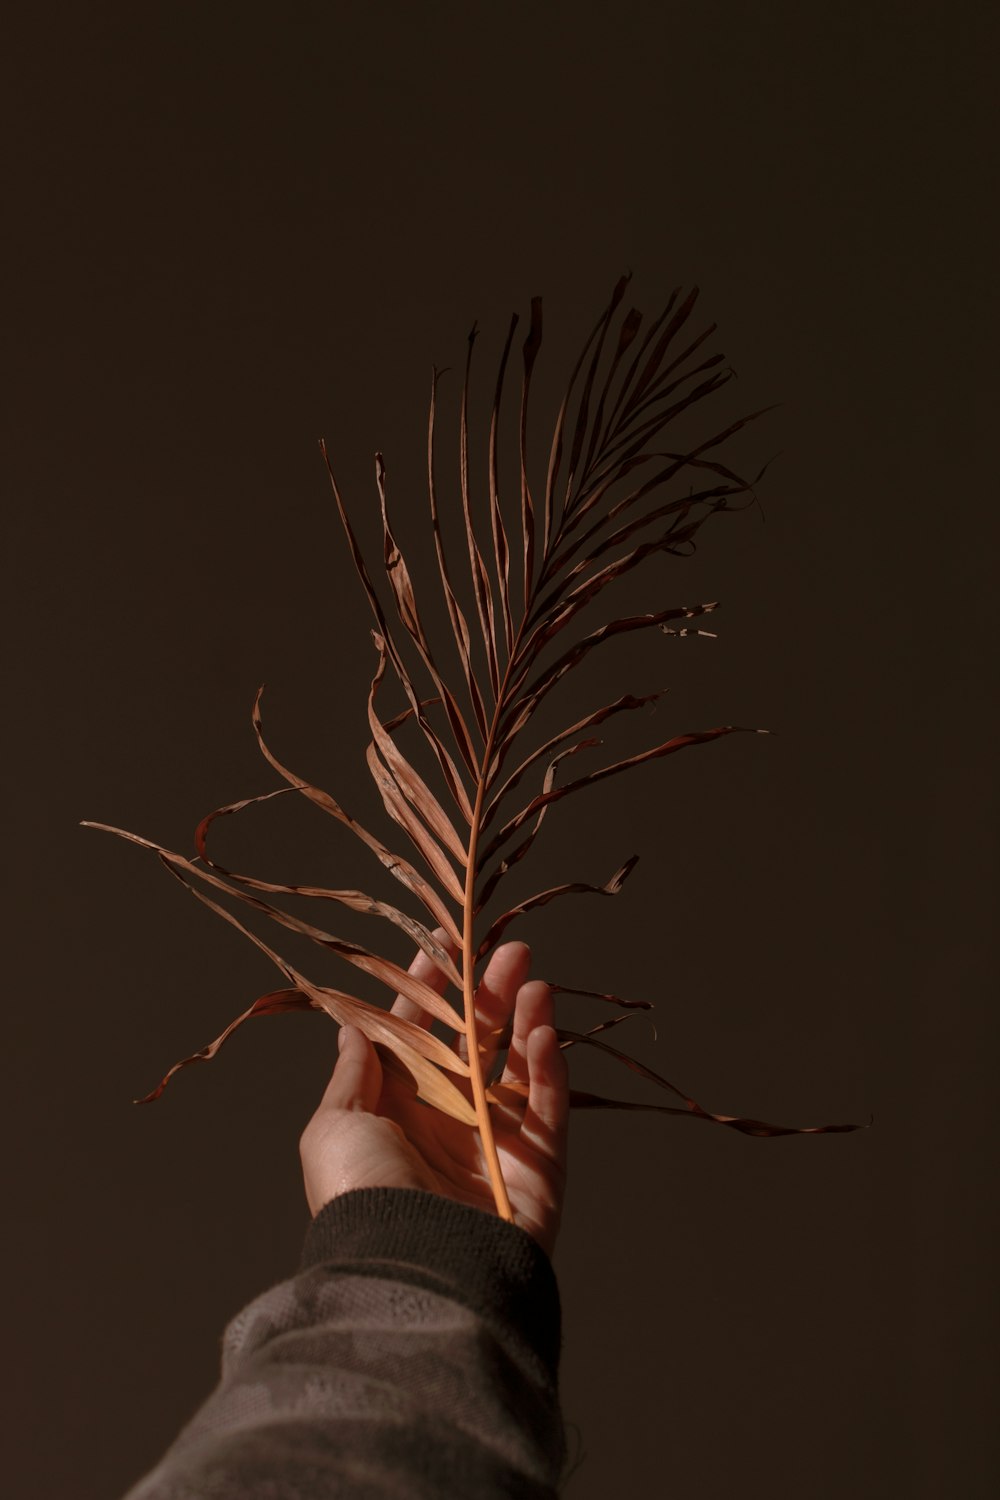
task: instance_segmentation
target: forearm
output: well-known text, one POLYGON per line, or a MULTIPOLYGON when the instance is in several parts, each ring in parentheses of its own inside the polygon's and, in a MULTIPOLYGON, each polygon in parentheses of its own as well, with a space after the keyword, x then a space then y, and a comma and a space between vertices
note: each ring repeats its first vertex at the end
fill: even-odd
POLYGON ((408 1189, 364 1189, 333 1200, 310 1225, 299 1275, 262 1295, 235 1318, 225 1333, 221 1383, 154 1471, 130 1493, 130 1500, 315 1500, 316 1496, 385 1497, 547 1497, 553 1495, 565 1452, 556 1386, 559 1338, 558 1296, 549 1260, 528 1234, 482 1211, 408 1189))

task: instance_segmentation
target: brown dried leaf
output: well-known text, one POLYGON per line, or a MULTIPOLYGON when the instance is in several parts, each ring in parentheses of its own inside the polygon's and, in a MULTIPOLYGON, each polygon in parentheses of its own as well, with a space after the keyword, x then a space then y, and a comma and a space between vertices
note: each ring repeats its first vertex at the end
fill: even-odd
POLYGON ((619 279, 610 302, 598 326, 598 335, 595 343, 587 376, 579 402, 572 446, 568 468, 563 510, 565 514, 571 503, 570 499, 584 443, 590 423, 590 408, 595 381, 607 334, 615 312, 631 279, 631 272, 619 279))
POLYGON ((449 953, 425 926, 396 907, 354 889, 340 890, 299 884, 293 885, 268 881, 230 870, 211 858, 207 848, 208 830, 216 819, 235 813, 255 804, 298 790, 290 785, 218 808, 201 820, 195 832, 195 845, 199 856, 207 867, 231 882, 270 893, 334 901, 356 911, 383 917, 394 924, 437 964, 456 987, 462 989, 462 980, 449 953))
POLYGON ((756 733, 765 734, 770 731, 750 729, 744 726, 720 726, 709 730, 679 735, 650 749, 594 771, 570 783, 543 791, 515 816, 507 822, 483 852, 483 860, 494 854, 519 827, 538 810, 585 787, 593 785, 606 778, 650 761, 661 758, 697 744, 706 743, 732 733, 756 733))
MULTIPOLYGON (((582 397, 580 414, 585 429, 590 390, 606 332, 615 311, 623 296, 630 277, 624 275, 616 285, 609 304, 602 314, 586 342, 572 371, 556 420, 550 454, 545 493, 543 547, 545 555, 549 554, 553 532, 556 483, 561 462, 566 419, 575 383, 591 346, 596 344, 590 375, 582 397)), ((574 439, 569 484, 582 446, 584 433, 578 424, 574 439)), ((569 506, 569 485, 563 511, 569 506)))
POLYGON ((558 1039, 564 1047, 580 1043, 592 1046, 615 1058, 644 1079, 670 1091, 682 1100, 684 1108, 651 1104, 647 1105, 606 1099, 601 1096, 571 1091, 570 1106, 596 1108, 641 1109, 678 1114, 684 1114, 726 1126, 746 1134, 757 1136, 774 1136, 796 1134, 842 1133, 854 1131, 865 1127, 849 1123, 802 1127, 783 1126, 749 1118, 717 1114, 706 1110, 673 1084, 638 1060, 589 1034, 557 1028, 558 1039))
POLYGON ((413 1078, 420 1098, 463 1124, 473 1127, 477 1124, 476 1111, 465 1095, 458 1090, 441 1069, 468 1075, 468 1065, 429 1033, 389 1012, 385 1012, 325 987, 309 986, 308 991, 315 999, 318 1006, 340 1023, 358 1026, 374 1044, 387 1046, 413 1078), (437 1048, 425 1050, 414 1040, 408 1044, 399 1034, 400 1024, 437 1043, 437 1048))
POLYGON ((380 651, 379 665, 371 686, 368 703, 369 719, 375 738, 365 751, 368 766, 389 815, 408 835, 444 889, 461 905, 464 901, 464 890, 444 852, 426 825, 432 823, 458 852, 460 863, 467 864, 467 854, 440 806, 421 779, 397 749, 390 735, 385 732, 375 713, 374 698, 385 668, 385 654, 381 637, 375 637, 380 651), (378 755, 381 748, 390 759, 396 776, 378 755))
POLYGON ((292 966, 225 908, 191 884, 186 874, 161 857, 161 862, 194 897, 214 911, 238 930, 275 963, 293 987, 299 989, 341 1024, 355 1025, 375 1043, 388 1046, 416 1080, 419 1096, 466 1124, 476 1124, 476 1115, 468 1101, 440 1070, 468 1076, 468 1064, 427 1030, 391 1012, 387 1012, 340 991, 316 985, 292 966))
POLYGON ((870 1127, 854 1123, 824 1125, 809 1127, 792 1127, 778 1125, 745 1117, 731 1117, 697 1109, 693 1110, 677 1106, 614 1099, 588 1092, 569 1089, 569 1108, 602 1109, 651 1112, 701 1119, 726 1126, 745 1134, 757 1137, 771 1137, 828 1133, 848 1133, 870 1127))
POLYGON ((617 895, 638 860, 639 855, 634 855, 603 885, 580 882, 569 882, 549 888, 523 900, 495 919, 477 952, 477 962, 489 954, 498 943, 504 931, 515 918, 548 903, 558 897, 571 894, 617 895))
POLYGON ((438 992, 394 963, 349 940, 339 938, 276 907, 243 889, 233 887, 219 876, 176 853, 138 835, 105 824, 89 823, 85 825, 108 832, 153 851, 175 875, 194 878, 221 891, 288 929, 306 937, 369 974, 395 993, 404 995, 457 1031, 465 1031, 465 1021, 438 992))
POLYGON ((378 840, 353 819, 329 794, 314 786, 292 772, 279 761, 269 749, 264 739, 260 711, 262 688, 258 693, 253 712, 253 723, 259 746, 269 764, 292 786, 299 790, 317 806, 352 830, 372 851, 389 872, 416 895, 457 945, 461 946, 461 937, 451 914, 438 893, 406 860, 390 851, 378 840))
POLYGON ((648 358, 641 374, 631 387, 629 395, 622 408, 620 417, 614 431, 620 431, 634 412, 637 404, 650 385, 673 338, 689 317, 701 290, 696 286, 691 289, 681 305, 670 319, 648 358))
MULTIPOLYGON (((525 857, 537 836, 548 807, 543 805, 533 826, 526 838, 503 858, 480 890, 475 909, 476 914, 485 907, 500 880, 511 868, 525 857)), ((543 781, 543 793, 550 791, 554 784, 556 771, 563 759, 600 744, 600 740, 589 738, 581 741, 560 752, 548 765, 543 781)), ((480 867, 484 867, 494 850, 489 844, 481 857, 480 867)))
POLYGON ((553 995, 558 993, 569 994, 595 999, 611 1003, 623 1008, 649 1010, 654 1008, 653 1002, 645 1000, 628 1000, 611 993, 596 991, 563 985, 550 981, 545 981, 553 995))
MULTIPOLYGON (((693 536, 709 517, 721 510, 735 509, 727 503, 730 497, 751 491, 750 482, 744 481, 737 484, 715 485, 674 499, 631 519, 599 542, 591 553, 578 560, 564 577, 538 602, 533 613, 531 629, 525 641, 525 654, 534 654, 552 634, 547 628, 557 616, 562 622, 562 612, 571 594, 583 589, 594 574, 577 582, 597 560, 641 530, 670 515, 677 517, 669 532, 661 534, 664 541, 676 540, 676 531, 700 505, 703 509, 695 518, 695 528, 686 528, 686 538, 693 536)), ((624 497, 554 562, 550 578, 562 569, 577 551, 609 522, 644 494, 649 486, 648 481, 624 497)), ((586 602, 595 595, 589 594, 586 602)))
POLYGON ((632 307, 623 320, 619 333, 618 343, 606 375, 591 428, 591 432, 581 484, 586 485, 603 426, 606 404, 614 378, 618 371, 621 361, 637 334, 642 322, 642 315, 638 309, 632 307))
MULTIPOLYGON (((536 654, 606 587, 656 553, 666 551, 675 553, 688 542, 702 523, 702 518, 682 526, 681 522, 686 519, 683 509, 672 524, 661 536, 646 541, 584 579, 560 598, 557 604, 547 616, 543 617, 532 633, 527 648, 532 655, 536 654)), ((704 612, 704 607, 696 607, 696 612, 704 612)))
POLYGON ((372 741, 366 749, 366 761, 389 816, 406 832, 445 891, 461 905, 464 901, 464 889, 445 855, 417 816, 378 755, 376 745, 372 741))
MULTIPOLYGON (((376 480, 380 501, 383 526, 384 561, 400 619, 410 635, 432 680, 437 688, 460 753, 474 779, 478 776, 478 758, 468 729, 456 699, 438 672, 428 640, 421 623, 411 577, 404 558, 390 526, 387 507, 385 466, 381 453, 376 453, 376 480)), ((471 808, 463 786, 459 804, 467 820, 471 822, 471 808)), ((387 650, 387 644, 377 632, 373 632, 384 654, 387 650)), ((458 770, 454 768, 454 777, 458 780, 458 770)))
MULTIPOLYGON (((653 489, 661 487, 680 475, 687 468, 703 468, 725 476, 741 490, 750 487, 746 479, 728 468, 703 459, 702 455, 719 446, 751 423, 775 408, 770 406, 750 413, 682 453, 667 451, 633 451, 625 455, 594 479, 593 486, 581 500, 566 523, 560 540, 564 542, 612 487, 638 468, 657 459, 667 458, 671 462, 613 505, 569 546, 555 552, 548 576, 554 576, 568 558, 590 542, 605 526, 624 510, 633 506, 653 489)), ((647 435, 662 428, 665 422, 657 422, 647 435)), ((700 390, 696 399, 701 399, 712 390, 700 390)))
POLYGON ((534 508, 527 471, 527 412, 531 378, 542 337, 542 305, 540 297, 531 299, 531 320, 529 334, 523 346, 523 373, 519 425, 519 444, 521 487, 521 510, 524 563, 523 578, 524 610, 526 616, 531 609, 535 543, 535 523, 534 508))
POLYGON ((508 659, 513 652, 515 635, 510 599, 510 548, 500 506, 497 446, 497 437, 504 379, 511 346, 518 319, 516 312, 512 317, 499 367, 490 424, 489 449, 489 476, 491 525, 494 547, 494 554, 503 620, 508 659))
MULTIPOLYGON (((648 329, 633 358, 632 363, 624 376, 618 393, 607 419, 600 428, 600 434, 598 454, 603 453, 618 427, 616 419, 633 386, 638 367, 643 355, 650 345, 657 332, 671 313, 679 295, 679 289, 675 289, 671 294, 664 308, 648 329)), ((624 323, 635 322, 635 329, 626 343, 631 344, 641 322, 641 316, 634 308, 624 323)), ((593 465, 588 457, 588 473, 593 465)), ((606 387, 610 391, 610 376, 606 387)))
POLYGON ((462 504, 473 589, 479 616, 493 696, 495 702, 500 692, 500 675, 493 596, 488 574, 477 542, 472 520, 468 460, 468 401, 473 347, 477 332, 475 325, 469 334, 465 375, 461 404, 460 435, 460 475, 462 504))
POLYGON ((179 1071, 191 1064, 213 1059, 221 1047, 244 1022, 258 1015, 273 1014, 290 1010, 308 1010, 313 1008, 311 999, 296 989, 283 989, 271 992, 261 997, 231 1023, 225 1029, 215 1040, 195 1053, 177 1062, 169 1069, 160 1082, 149 1094, 132 1102, 139 1104, 151 1103, 161 1096, 171 1078, 179 1071))
POLYGON ((377 671, 371 687, 368 703, 368 717, 376 746, 403 795, 411 802, 436 839, 447 848, 463 868, 468 861, 468 851, 444 810, 420 775, 400 752, 391 735, 378 718, 373 702, 384 674, 386 659, 385 643, 377 633, 372 633, 380 657, 377 671))
POLYGON ((470 633, 466 619, 454 591, 448 569, 437 502, 434 455, 436 392, 439 373, 435 368, 433 372, 428 425, 428 484, 430 504, 431 524, 442 587, 452 628, 473 710, 484 741, 488 734, 488 720, 484 701, 472 666, 470 633))
POLYGON ((404 662, 396 646, 352 528, 330 463, 325 444, 321 441, 320 446, 341 520, 358 574, 377 622, 395 672, 409 700, 415 716, 437 760, 450 791, 463 812, 469 808, 468 799, 456 766, 450 754, 425 716, 404 662))
MULTIPOLYGON (((497 734, 497 763, 502 763, 514 739, 530 718, 541 701, 563 677, 596 647, 620 634, 656 627, 662 627, 670 620, 695 618, 714 611, 718 606, 718 600, 692 606, 676 606, 652 613, 616 619, 586 635, 541 673, 511 706, 501 721, 497 734)), ((678 633, 707 635, 702 631, 678 633)))
MULTIPOLYGON (((485 828, 492 819, 503 800, 518 783, 531 766, 557 745, 579 732, 598 725, 618 712, 634 710, 646 706, 660 698, 667 690, 661 689, 655 692, 636 697, 630 694, 625 694, 551 737, 529 755, 507 779, 502 786, 488 801, 481 822, 481 827, 485 828)), ((499 758, 494 758, 487 776, 487 788, 491 785, 499 769, 499 758)))

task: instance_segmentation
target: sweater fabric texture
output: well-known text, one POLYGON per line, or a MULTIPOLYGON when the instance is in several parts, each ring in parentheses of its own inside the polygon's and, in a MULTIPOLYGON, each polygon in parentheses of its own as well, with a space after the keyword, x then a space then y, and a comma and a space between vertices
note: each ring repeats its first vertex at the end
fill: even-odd
POLYGON ((553 1499, 566 1456, 557 1385, 561 1311, 554 1271, 544 1251, 528 1233, 492 1214, 413 1189, 367 1188, 344 1193, 322 1208, 307 1231, 299 1272, 249 1303, 224 1330, 220 1383, 155 1468, 128 1492, 127 1500, 448 1500, 553 1499))

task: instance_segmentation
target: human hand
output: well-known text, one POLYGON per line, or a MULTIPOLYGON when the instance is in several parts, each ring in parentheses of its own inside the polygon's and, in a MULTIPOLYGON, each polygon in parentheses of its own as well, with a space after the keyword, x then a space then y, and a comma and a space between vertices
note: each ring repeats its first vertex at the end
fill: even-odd
MULTIPOLYGON (((336 1195, 363 1187, 407 1187, 424 1189, 488 1211, 496 1208, 478 1131, 418 1100, 411 1081, 382 1063, 375 1048, 357 1027, 345 1026, 340 1029, 338 1060, 321 1104, 302 1135, 300 1149, 307 1201, 314 1215, 336 1195)), ((525 943, 511 942, 495 950, 475 994, 479 1035, 494 1039, 482 1062, 487 1079, 496 1058, 496 1039, 514 1019, 508 1056, 491 1116, 501 1166, 515 1218, 551 1255, 558 1229, 564 1193, 568 1104, 567 1066, 552 1025, 552 993, 542 981, 527 981, 531 952, 525 943)), ((442 993, 447 980, 428 955, 419 951, 409 971, 442 993)), ((432 1017, 401 995, 391 1009, 412 1022, 429 1027, 432 1017)), ((434 937, 448 947, 447 937, 439 928, 434 937)))

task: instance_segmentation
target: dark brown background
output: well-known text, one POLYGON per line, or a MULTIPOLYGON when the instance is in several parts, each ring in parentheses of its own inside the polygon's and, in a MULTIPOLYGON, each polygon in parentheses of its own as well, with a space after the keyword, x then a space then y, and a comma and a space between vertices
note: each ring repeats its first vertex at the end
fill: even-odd
MULTIPOLYGON (((293 1270, 306 1220, 295 1148, 332 1063, 335 1029, 319 1016, 261 1021, 145 1111, 128 1102, 274 982, 265 962, 138 851, 75 825, 102 818, 183 848, 203 811, 275 784, 252 744, 248 706, 266 679, 271 737, 286 759, 365 813, 369 621, 329 500, 315 439, 325 435, 365 537, 375 539, 372 452, 382 446, 413 549, 423 546, 423 424, 430 363, 460 365, 472 320, 482 327, 481 397, 510 311, 547 296, 537 420, 549 415, 576 345, 626 267, 636 302, 653 313, 674 284, 696 282, 740 379, 731 389, 742 408, 783 401, 745 446, 752 459, 782 450, 763 490, 764 510, 706 528, 698 558, 635 574, 635 606, 720 597, 718 642, 635 641, 567 692, 568 713, 614 690, 672 686, 653 718, 634 717, 607 737, 623 753, 679 730, 732 721, 770 726, 774 739, 736 737, 651 767, 555 811, 536 877, 603 879, 632 851, 643 858, 619 901, 557 906, 522 924, 542 974, 656 999, 658 1041, 640 1020, 629 1044, 710 1107, 798 1122, 876 1117, 863 1134, 763 1141, 655 1115, 585 1117, 574 1124, 568 1213, 557 1257, 565 1310, 564 1405, 583 1459, 566 1493, 772 1497, 978 1496, 993 1492, 993 1038, 987 927, 996 832, 987 645, 995 597, 995 475, 986 439, 995 407, 987 5, 703 3, 692 5, 41 6, 6 32, 5 322, 13 377, 5 405, 8 911, 7 1336, 10 1493, 74 1500, 116 1496, 154 1461, 214 1381, 219 1330, 244 1301, 293 1270)), ((224 856, 276 877, 363 884, 371 864, 333 824, 284 799, 219 832, 224 856)), ((650 1098, 631 1077, 577 1058, 582 1083, 650 1098)))

